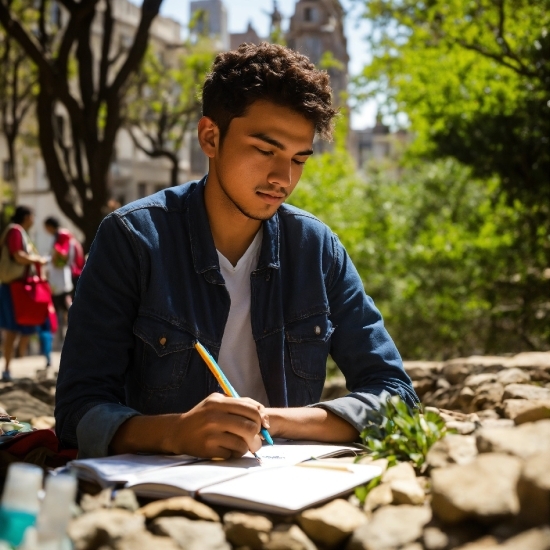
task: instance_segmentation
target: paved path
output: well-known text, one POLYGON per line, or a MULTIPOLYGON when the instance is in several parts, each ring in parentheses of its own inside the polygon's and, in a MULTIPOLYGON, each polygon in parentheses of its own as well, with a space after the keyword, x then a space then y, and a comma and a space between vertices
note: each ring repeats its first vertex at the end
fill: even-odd
MULTIPOLYGON (((36 355, 31 355, 26 357, 13 359, 10 364, 10 370, 13 378, 34 377, 37 371, 45 368, 46 361, 44 356, 36 355)), ((60 357, 60 352, 52 352, 52 364, 51 369, 58 372, 60 357)), ((4 363, 3 358, 0 358, 0 367, 3 371, 4 363)))

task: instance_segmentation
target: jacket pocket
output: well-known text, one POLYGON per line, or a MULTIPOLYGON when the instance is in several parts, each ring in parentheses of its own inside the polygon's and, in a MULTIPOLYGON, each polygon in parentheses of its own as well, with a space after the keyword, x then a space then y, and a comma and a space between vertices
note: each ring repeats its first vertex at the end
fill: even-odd
POLYGON ((169 322, 146 316, 139 316, 134 324, 133 331, 138 338, 136 349, 137 353, 136 362, 138 367, 139 382, 145 391, 159 391, 179 388, 184 380, 196 339, 189 333, 169 322))
POLYGON ((330 348, 330 338, 334 330, 331 322, 326 314, 318 314, 287 324, 285 328, 286 339, 289 351, 291 367, 294 374, 301 379, 308 393, 307 402, 314 402, 319 400, 326 376, 326 363, 330 348))

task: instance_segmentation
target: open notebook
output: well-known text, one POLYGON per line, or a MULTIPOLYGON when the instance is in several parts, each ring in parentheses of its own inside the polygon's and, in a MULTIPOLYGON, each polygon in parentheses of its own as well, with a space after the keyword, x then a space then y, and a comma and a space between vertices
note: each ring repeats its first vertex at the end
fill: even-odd
POLYGON ((381 474, 380 467, 368 465, 358 465, 340 462, 336 463, 318 459, 356 453, 357 449, 351 446, 333 445, 278 441, 274 446, 265 446, 257 452, 261 459, 261 464, 251 455, 224 461, 206 461, 139 473, 124 486, 133 489, 138 495, 151 498, 163 498, 180 495, 189 495, 210 503, 272 513, 293 513, 343 494, 381 474))

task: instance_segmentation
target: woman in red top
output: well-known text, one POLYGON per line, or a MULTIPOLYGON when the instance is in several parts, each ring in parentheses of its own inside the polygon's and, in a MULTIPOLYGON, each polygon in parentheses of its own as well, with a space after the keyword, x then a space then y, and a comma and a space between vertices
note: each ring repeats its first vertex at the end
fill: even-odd
MULTIPOLYGON (((20 355, 23 356, 26 352, 30 335, 36 332, 37 327, 20 325, 16 323, 14 314, 13 305, 10 289, 10 284, 1 284, 0 289, 0 327, 3 331, 3 353, 5 360, 4 372, 2 374, 2 380, 11 380, 9 365, 12 357, 14 344, 18 334, 20 335, 19 346, 20 355)), ((1 246, 7 246, 13 260, 22 265, 29 265, 38 263, 42 265, 46 264, 46 259, 35 253, 26 232, 34 224, 34 213, 31 208, 24 206, 18 206, 11 220, 11 226, 7 232, 1 246)))

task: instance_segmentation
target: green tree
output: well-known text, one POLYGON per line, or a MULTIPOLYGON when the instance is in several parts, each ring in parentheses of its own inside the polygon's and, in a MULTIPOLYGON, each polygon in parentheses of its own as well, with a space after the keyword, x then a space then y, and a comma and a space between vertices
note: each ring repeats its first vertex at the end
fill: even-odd
POLYGON ((384 94, 389 112, 405 112, 417 137, 413 152, 439 157, 452 156, 472 167, 478 177, 500 176, 502 188, 511 202, 517 199, 531 208, 540 223, 550 212, 541 203, 550 204, 550 38, 550 0, 478 0, 432 0, 420 3, 413 0, 356 0, 365 6, 364 16, 373 22, 371 41, 373 60, 358 83, 358 88, 363 95, 384 94))
POLYGON ((183 47, 183 51, 175 56, 174 61, 167 60, 158 54, 150 47, 143 61, 141 69, 135 76, 128 95, 125 126, 128 130, 136 147, 152 158, 167 158, 171 164, 171 185, 178 185, 180 154, 185 137, 192 124, 200 118, 201 111, 200 88, 215 56, 210 42, 200 38, 194 42, 188 41, 183 47))
POLYGON ((61 211, 82 230, 89 246, 104 215, 109 193, 108 189, 109 171, 117 133, 123 122, 121 109, 130 79, 138 68, 147 48, 150 27, 159 10, 162 0, 143 0, 136 30, 128 40, 122 40, 117 28, 113 8, 113 0, 58 0, 38 0, 26 6, 26 11, 36 13, 36 23, 29 25, 19 17, 8 0, 0 0, 0 24, 6 33, 17 42, 37 68, 39 76, 39 89, 36 108, 39 130, 39 142, 50 185, 61 211))
MULTIPOLYGON (((21 132, 21 126, 27 114, 35 102, 37 90, 37 81, 38 77, 36 69, 27 57, 24 51, 14 39, 0 27, 0 64, 2 68, 0 75, 0 128, 6 142, 8 154, 8 182, 11 187, 11 195, 17 203, 18 179, 16 142, 21 132)), ((12 10, 18 13, 19 17, 26 19, 28 24, 32 22, 32 17, 20 0, 9 0, 8 4, 12 10)))

